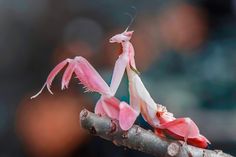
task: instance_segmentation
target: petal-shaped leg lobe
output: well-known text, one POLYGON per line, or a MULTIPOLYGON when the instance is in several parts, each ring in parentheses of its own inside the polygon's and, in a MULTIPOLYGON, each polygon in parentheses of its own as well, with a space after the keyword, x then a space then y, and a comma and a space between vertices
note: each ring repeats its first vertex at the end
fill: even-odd
POLYGON ((199 135, 199 136, 195 138, 191 138, 187 139, 187 143, 197 147, 203 148, 207 148, 208 144, 210 144, 210 142, 207 138, 202 135, 199 135))
POLYGON ((103 108, 103 102, 104 104, 103 99, 99 99, 95 107, 95 114, 98 114, 103 116, 107 115, 103 108))
POLYGON ((120 111, 119 106, 120 102, 117 98, 113 97, 108 97, 104 96, 101 98, 103 101, 102 105, 104 110, 106 114, 107 115, 111 118, 114 119, 119 120, 119 113, 120 111))
POLYGON ((162 138, 166 137, 164 133, 161 129, 157 128, 154 130, 154 132, 157 136, 162 138))
POLYGON ((163 129, 165 129, 172 133, 185 138, 194 138, 199 136, 200 135, 199 130, 196 124, 189 118, 178 118, 174 120, 173 121, 162 124, 161 124, 160 128, 163 129))
POLYGON ((104 95, 111 95, 111 92, 109 87, 105 81, 102 78, 99 74, 93 67, 85 58, 81 57, 76 57, 75 60, 77 63, 75 70, 75 72, 78 78, 85 87, 90 91, 94 91, 104 95))
POLYGON ((186 143, 200 148, 206 148, 210 142, 203 136, 199 134, 199 135, 193 138, 188 138, 185 140, 186 139, 182 136, 178 136, 180 135, 174 134, 175 133, 168 131, 170 130, 165 130, 157 128, 155 130, 155 134, 160 137, 165 137, 165 136, 173 138, 173 139, 185 141, 186 143))
POLYGON ((120 126, 122 130, 126 130, 130 129, 133 125, 139 114, 138 112, 137 112, 131 107, 126 103, 125 102, 121 102, 120 105, 119 121, 120 126))

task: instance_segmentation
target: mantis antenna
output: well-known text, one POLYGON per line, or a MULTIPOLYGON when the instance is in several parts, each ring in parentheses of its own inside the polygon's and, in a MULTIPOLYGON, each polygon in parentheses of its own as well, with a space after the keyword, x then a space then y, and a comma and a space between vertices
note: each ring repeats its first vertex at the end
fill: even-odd
POLYGON ((135 13, 133 17, 130 13, 126 12, 125 15, 129 16, 131 19, 131 20, 126 29, 125 28, 125 32, 127 32, 129 28, 133 23, 135 18, 136 18, 137 12, 137 8, 133 6, 132 5, 132 9, 136 10, 135 11, 135 13))

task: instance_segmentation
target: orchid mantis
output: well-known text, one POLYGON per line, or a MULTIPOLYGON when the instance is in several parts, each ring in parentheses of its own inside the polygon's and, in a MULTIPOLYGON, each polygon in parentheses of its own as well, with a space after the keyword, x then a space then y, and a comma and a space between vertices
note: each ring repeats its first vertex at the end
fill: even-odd
MULTIPOLYGON (((210 142, 202 135, 201 135, 197 126, 190 118, 175 118, 172 113, 168 112, 166 108, 160 104, 156 104, 143 84, 137 72, 135 64, 134 55, 134 49, 130 41, 123 38, 131 38, 133 31, 128 31, 126 30, 122 33, 116 35, 110 39, 111 44, 115 42, 122 45, 123 51, 119 58, 123 57, 125 62, 122 64, 126 64, 126 68, 128 76, 129 82, 130 101, 130 105, 138 112, 140 111, 145 120, 152 126, 155 128, 155 133, 159 136, 163 137, 168 136, 178 140, 182 140, 186 143, 202 148, 206 148, 210 142)), ((124 65, 122 65, 120 71, 120 73, 124 71, 124 65)))
POLYGON ((50 88, 52 81, 61 70, 68 64, 68 65, 63 75, 61 89, 68 88, 69 82, 74 73, 80 81, 85 87, 87 91, 92 91, 100 93, 101 96, 96 105, 95 109, 95 113, 108 116, 119 121, 120 127, 124 130, 128 130, 134 123, 140 112, 146 121, 152 126, 153 126, 157 135, 162 137, 169 136, 175 139, 185 141, 185 142, 195 146, 205 148, 210 143, 204 136, 200 134, 199 130, 195 123, 189 118, 175 118, 172 113, 168 112, 166 108, 160 104, 156 104, 145 87, 140 78, 136 69, 134 54, 134 49, 130 40, 134 31, 128 31, 128 27, 123 33, 115 35, 110 39, 110 43, 119 43, 122 47, 122 52, 119 56, 115 64, 115 65, 110 86, 109 87, 99 74, 86 59, 80 56, 76 57, 73 59, 66 59, 57 65, 50 73, 45 83, 40 91, 35 95, 30 98, 36 98, 42 91, 46 87, 51 94, 53 94, 50 88), (126 69, 129 82, 130 102, 130 106, 125 102, 121 102, 114 96, 117 90, 124 74, 126 69))

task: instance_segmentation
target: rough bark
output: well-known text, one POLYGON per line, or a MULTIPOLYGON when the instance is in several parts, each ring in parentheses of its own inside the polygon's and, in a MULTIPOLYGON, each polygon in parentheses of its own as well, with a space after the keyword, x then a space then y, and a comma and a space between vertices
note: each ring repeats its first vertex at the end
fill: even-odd
POLYGON ((81 126, 85 129, 89 130, 91 134, 113 142, 116 146, 124 146, 136 150, 150 154, 157 157, 175 157, 173 156, 180 157, 220 157, 231 157, 231 155, 224 153, 220 150, 211 150, 203 149, 188 145, 183 146, 181 142, 177 141, 164 139, 157 136, 150 130, 146 130, 136 125, 135 125, 127 131, 124 131, 119 127, 118 122, 107 117, 103 117, 95 114, 85 109, 80 112, 80 118, 81 126))

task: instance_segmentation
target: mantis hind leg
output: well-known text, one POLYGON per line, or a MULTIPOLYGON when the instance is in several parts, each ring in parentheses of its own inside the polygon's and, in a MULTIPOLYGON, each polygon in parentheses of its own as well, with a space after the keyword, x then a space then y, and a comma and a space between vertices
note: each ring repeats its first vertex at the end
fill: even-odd
POLYGON ((191 153, 188 148, 187 143, 189 138, 195 137, 199 135, 199 131, 195 123, 189 118, 178 118, 170 122, 166 123, 162 125, 161 124, 161 128, 166 130, 167 135, 169 135, 175 138, 176 139, 182 140, 185 142, 182 145, 183 150, 187 150, 186 151, 189 157, 190 155, 191 157, 191 153))
POLYGON ((199 136, 200 135, 199 130, 195 123, 189 118, 178 118, 176 119, 171 121, 163 124, 161 124, 160 129, 162 129, 166 130, 168 135, 175 137, 176 139, 180 139, 187 142, 188 138, 195 138, 199 136))

